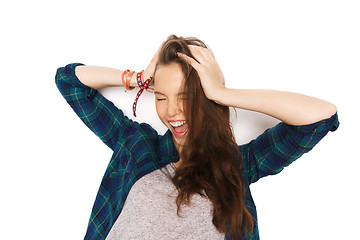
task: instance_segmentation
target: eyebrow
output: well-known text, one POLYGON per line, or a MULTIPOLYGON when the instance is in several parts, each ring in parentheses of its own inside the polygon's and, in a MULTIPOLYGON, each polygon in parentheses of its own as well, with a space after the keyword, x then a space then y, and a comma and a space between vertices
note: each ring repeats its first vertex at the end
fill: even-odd
MULTIPOLYGON (((158 91, 154 91, 155 94, 158 94, 166 96, 165 94, 158 91)), ((185 92, 181 92, 177 95, 184 95, 187 93, 185 92)))

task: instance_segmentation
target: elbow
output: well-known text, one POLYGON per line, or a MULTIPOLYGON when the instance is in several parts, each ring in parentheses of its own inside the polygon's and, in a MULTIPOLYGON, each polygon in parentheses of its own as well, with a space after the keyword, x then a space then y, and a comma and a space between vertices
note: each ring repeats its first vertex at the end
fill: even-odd
MULTIPOLYGON (((326 104, 324 104, 321 110, 319 113, 321 112, 321 116, 320 113, 317 117, 317 120, 324 120, 330 118, 335 114, 337 113, 337 109, 336 105, 333 104, 329 102, 326 102, 326 104)), ((317 115, 316 113, 313 114, 317 115)))
POLYGON ((311 124, 320 121, 325 120, 330 118, 337 113, 337 109, 336 105, 326 101, 323 101, 323 104, 318 106, 318 108, 316 108, 307 115, 306 124, 311 124))
POLYGON ((337 114, 337 108, 335 104, 329 102, 328 105, 327 109, 329 117, 333 116, 336 112, 337 114))
POLYGON ((62 77, 64 73, 64 67, 61 67, 57 69, 55 76, 55 82, 57 86, 58 86, 63 77, 62 77))

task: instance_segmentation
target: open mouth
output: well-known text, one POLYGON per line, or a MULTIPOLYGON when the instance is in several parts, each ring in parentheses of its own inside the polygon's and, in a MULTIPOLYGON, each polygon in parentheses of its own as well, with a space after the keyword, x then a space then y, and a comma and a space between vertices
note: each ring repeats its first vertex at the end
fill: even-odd
POLYGON ((181 137, 185 135, 187 131, 188 130, 186 121, 180 121, 176 122, 169 122, 172 129, 172 131, 176 137, 181 137))

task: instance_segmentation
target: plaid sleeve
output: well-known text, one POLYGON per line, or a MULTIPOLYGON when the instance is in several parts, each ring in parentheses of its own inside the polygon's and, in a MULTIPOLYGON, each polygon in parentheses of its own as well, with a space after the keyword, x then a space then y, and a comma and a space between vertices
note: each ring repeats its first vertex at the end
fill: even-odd
POLYGON ((95 89, 94 89, 81 83, 75 74, 75 70, 76 66, 85 65, 81 63, 73 63, 57 69, 55 80, 57 86, 60 92, 67 102, 87 127, 93 132, 109 147, 113 150, 117 141, 122 135, 126 127, 136 123, 124 115, 122 110, 118 109, 112 102, 108 100, 95 89))
POLYGON ((242 170, 249 183, 254 183, 259 179, 268 175, 273 175, 279 173, 284 168, 300 157, 305 153, 309 152, 329 131, 334 131, 338 128, 339 124, 337 113, 335 113, 332 117, 309 125, 295 126, 289 125, 282 122, 267 130, 254 140, 247 144, 239 146, 242 158, 242 170))

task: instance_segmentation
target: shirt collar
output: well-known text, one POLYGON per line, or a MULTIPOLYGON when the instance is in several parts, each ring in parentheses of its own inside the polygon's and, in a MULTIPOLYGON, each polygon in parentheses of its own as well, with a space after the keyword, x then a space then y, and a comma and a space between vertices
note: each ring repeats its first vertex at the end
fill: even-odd
POLYGON ((159 152, 160 160, 163 162, 169 163, 170 162, 176 162, 179 160, 179 156, 176 148, 175 147, 172 137, 172 134, 170 130, 168 129, 165 133, 165 134, 159 137, 159 140, 160 146, 158 150, 159 152))

